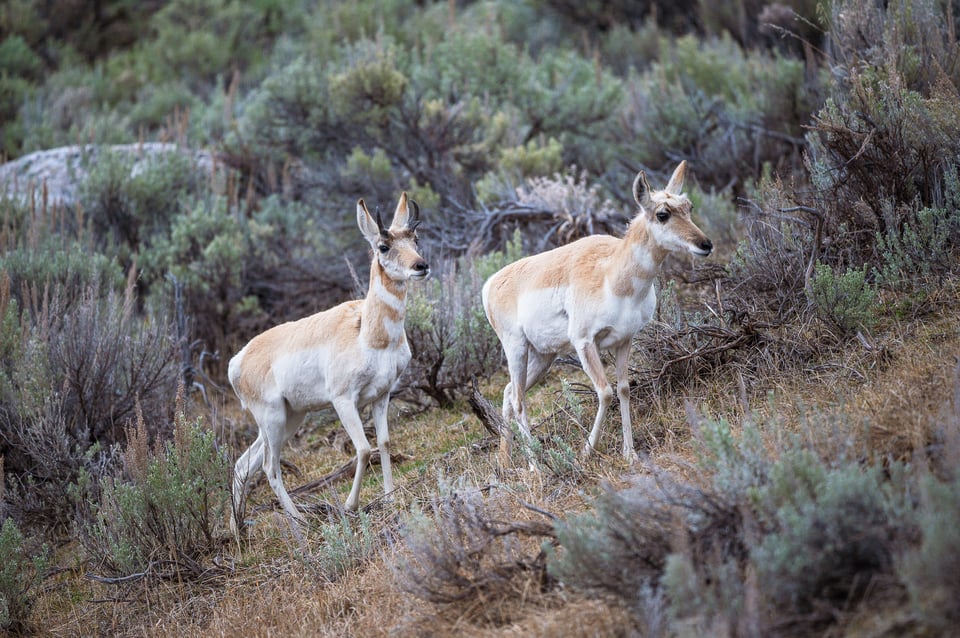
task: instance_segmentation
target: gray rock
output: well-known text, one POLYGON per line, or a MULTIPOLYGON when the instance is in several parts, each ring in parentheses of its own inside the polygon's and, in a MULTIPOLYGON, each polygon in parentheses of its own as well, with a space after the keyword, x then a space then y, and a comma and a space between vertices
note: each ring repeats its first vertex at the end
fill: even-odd
POLYGON ((131 176, 137 175, 150 159, 160 154, 176 152, 192 157, 198 171, 209 173, 214 170, 216 163, 215 157, 208 151, 186 149, 171 143, 150 142, 124 145, 78 145, 39 151, 0 165, 0 192, 10 197, 26 199, 32 196, 43 197, 45 188, 47 204, 71 207, 76 203, 79 185, 88 177, 86 167, 96 162, 100 154, 105 152, 126 153, 135 158, 131 170, 131 176))

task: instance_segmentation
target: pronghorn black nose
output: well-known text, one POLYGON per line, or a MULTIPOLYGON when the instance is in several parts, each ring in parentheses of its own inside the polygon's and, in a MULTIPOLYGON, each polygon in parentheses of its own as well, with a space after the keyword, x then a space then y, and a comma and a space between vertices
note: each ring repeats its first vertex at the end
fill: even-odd
POLYGON ((413 265, 414 270, 418 272, 422 272, 429 271, 429 266, 427 262, 422 259, 413 265))
POLYGON ((699 248, 704 251, 708 254, 712 252, 713 246, 712 242, 708 239, 703 239, 705 240, 700 243, 699 248))

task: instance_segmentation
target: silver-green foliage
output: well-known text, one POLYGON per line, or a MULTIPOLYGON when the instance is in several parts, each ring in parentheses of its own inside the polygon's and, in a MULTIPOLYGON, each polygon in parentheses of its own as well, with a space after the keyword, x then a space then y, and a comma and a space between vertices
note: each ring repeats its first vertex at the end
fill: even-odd
POLYGON ((123 424, 133 419, 138 408, 149 416, 147 427, 153 435, 167 428, 170 398, 175 391, 178 373, 170 324, 161 316, 151 314, 147 320, 136 314, 130 289, 124 296, 101 284, 84 282, 80 292, 68 292, 67 287, 49 282, 42 306, 35 307, 36 300, 24 299, 29 308, 24 310, 16 298, 5 299, 0 339, 0 430, 0 455, 5 455, 12 480, 8 499, 23 516, 35 516, 50 522, 65 523, 72 508, 64 488, 76 480, 78 470, 88 464, 84 453, 96 443, 108 446, 123 439, 123 424))
MULTIPOLYGON (((549 569, 564 583, 582 589, 607 592, 622 600, 644 623, 655 610, 638 593, 651 590, 664 593, 671 632, 715 633, 720 628, 742 634, 762 633, 785 618, 803 618, 802 624, 826 621, 820 610, 861 602, 875 578, 895 579, 897 550, 916 538, 914 480, 906 467, 898 464, 852 463, 850 445, 841 441, 817 453, 801 438, 783 431, 775 419, 760 427, 748 424, 740 435, 725 422, 703 422, 696 429, 702 447, 697 462, 682 474, 651 466, 652 474, 637 478, 625 489, 604 488, 594 501, 593 509, 556 524, 560 549, 551 558, 549 569)), ((932 561, 953 536, 932 534, 930 548, 916 564, 932 561)), ((946 576, 942 574, 916 580, 917 587, 945 587, 948 593, 956 580, 946 576)), ((930 528, 941 533, 950 528, 941 519, 930 528)))
POLYGON ((92 226, 98 246, 102 252, 128 260, 141 244, 149 246, 155 233, 163 232, 185 201, 199 192, 202 178, 189 158, 177 151, 161 152, 138 161, 132 152, 107 150, 97 153, 89 159, 89 173, 80 188, 80 199, 86 218, 92 226))
POLYGON ((954 627, 960 622, 960 554, 957 550, 960 545, 960 474, 951 481, 943 481, 929 475, 921 484, 921 509, 918 520, 922 540, 917 548, 903 556, 898 570, 908 589, 913 606, 926 624, 939 631, 954 627))
POLYGON ((148 574, 164 571, 171 565, 183 576, 198 575, 197 567, 203 559, 218 547, 221 527, 231 500, 227 489, 231 473, 227 455, 218 447, 215 434, 199 422, 189 423, 181 417, 175 425, 173 439, 150 445, 142 425, 128 431, 128 442, 122 456, 122 467, 117 467, 111 475, 103 477, 99 486, 90 472, 82 472, 76 488, 81 514, 77 522, 78 535, 91 563, 114 575, 148 574))
POLYGON ((894 561, 893 549, 903 538, 910 525, 908 505, 902 485, 886 481, 884 468, 874 465, 863 468, 853 465, 829 467, 808 450, 796 449, 787 452, 771 469, 769 480, 759 491, 758 500, 771 530, 751 552, 765 598, 775 608, 802 614, 814 611, 818 601, 835 604, 862 599, 872 578, 893 573, 894 561))
POLYGON ((815 274, 811 284, 810 297, 816 308, 819 315, 833 325, 845 336, 854 334, 860 329, 871 330, 878 320, 878 293, 876 287, 866 279, 867 269, 850 269, 839 275, 834 274, 833 270, 829 265, 818 262, 815 268, 815 274))
POLYGON ((329 581, 335 581, 352 569, 362 564, 372 556, 377 548, 377 536, 368 514, 361 512, 354 518, 341 513, 332 520, 321 525, 320 530, 323 540, 323 544, 316 554, 317 565, 323 577, 329 581))
POLYGON ((34 601, 34 592, 40 584, 49 561, 47 547, 31 548, 29 539, 25 537, 12 518, 5 518, 0 529, 0 630, 20 631, 25 627, 34 601))
MULTIPOLYGON (((877 270, 878 280, 885 286, 896 289, 908 288, 912 285, 922 286, 931 283, 942 284, 944 278, 957 271, 958 242, 960 242, 960 198, 955 198, 945 207, 927 207, 917 211, 914 220, 905 221, 901 230, 892 224, 885 234, 878 234, 877 244, 880 255, 880 264, 877 270)), ((955 175, 952 181, 955 190, 957 181, 955 175)))
POLYGON ((673 40, 661 37, 658 59, 632 84, 624 115, 632 132, 631 152, 649 166, 662 165, 679 153, 696 161, 698 179, 718 183, 756 173, 761 161, 775 162, 800 148, 801 126, 817 99, 805 82, 803 63, 796 59, 744 50, 729 36, 704 40, 686 36, 673 40))

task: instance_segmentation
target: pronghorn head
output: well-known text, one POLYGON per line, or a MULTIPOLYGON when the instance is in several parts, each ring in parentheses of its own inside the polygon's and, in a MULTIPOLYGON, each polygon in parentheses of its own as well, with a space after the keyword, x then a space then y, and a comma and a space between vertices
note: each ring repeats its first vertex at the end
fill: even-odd
POLYGON ((362 198, 357 202, 357 218, 359 228, 373 249, 376 260, 391 280, 401 282, 411 278, 420 279, 426 278, 430 273, 429 265, 419 253, 417 241, 416 229, 419 224, 419 206, 403 192, 399 201, 389 228, 384 228, 378 208, 374 217, 370 215, 362 198))
POLYGON ((708 256, 712 251, 712 241, 691 221, 692 204, 682 190, 687 165, 685 160, 678 165, 665 189, 657 191, 651 190, 643 171, 639 172, 633 184, 634 197, 641 210, 640 215, 645 216, 650 234, 655 243, 664 250, 676 252, 689 252, 699 256, 708 256))

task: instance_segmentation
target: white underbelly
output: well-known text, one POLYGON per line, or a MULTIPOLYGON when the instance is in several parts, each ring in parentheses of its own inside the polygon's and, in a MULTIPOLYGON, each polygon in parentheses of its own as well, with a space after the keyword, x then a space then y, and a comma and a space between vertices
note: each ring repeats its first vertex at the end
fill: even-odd
POLYGON ((564 290, 542 290, 525 293, 521 300, 518 320, 526 341, 539 352, 560 354, 574 349, 573 342, 581 338, 593 340, 600 349, 609 349, 632 339, 634 335, 650 322, 656 310, 656 295, 652 285, 642 299, 607 296, 603 301, 578 304, 566 297, 564 290))
POLYGON ((339 395, 355 395, 359 406, 368 404, 391 390, 410 359, 409 347, 400 351, 368 350, 349 361, 330 356, 328 348, 313 352, 304 352, 282 359, 274 369, 283 392, 283 397, 293 410, 300 412, 309 412, 327 407, 339 395))

